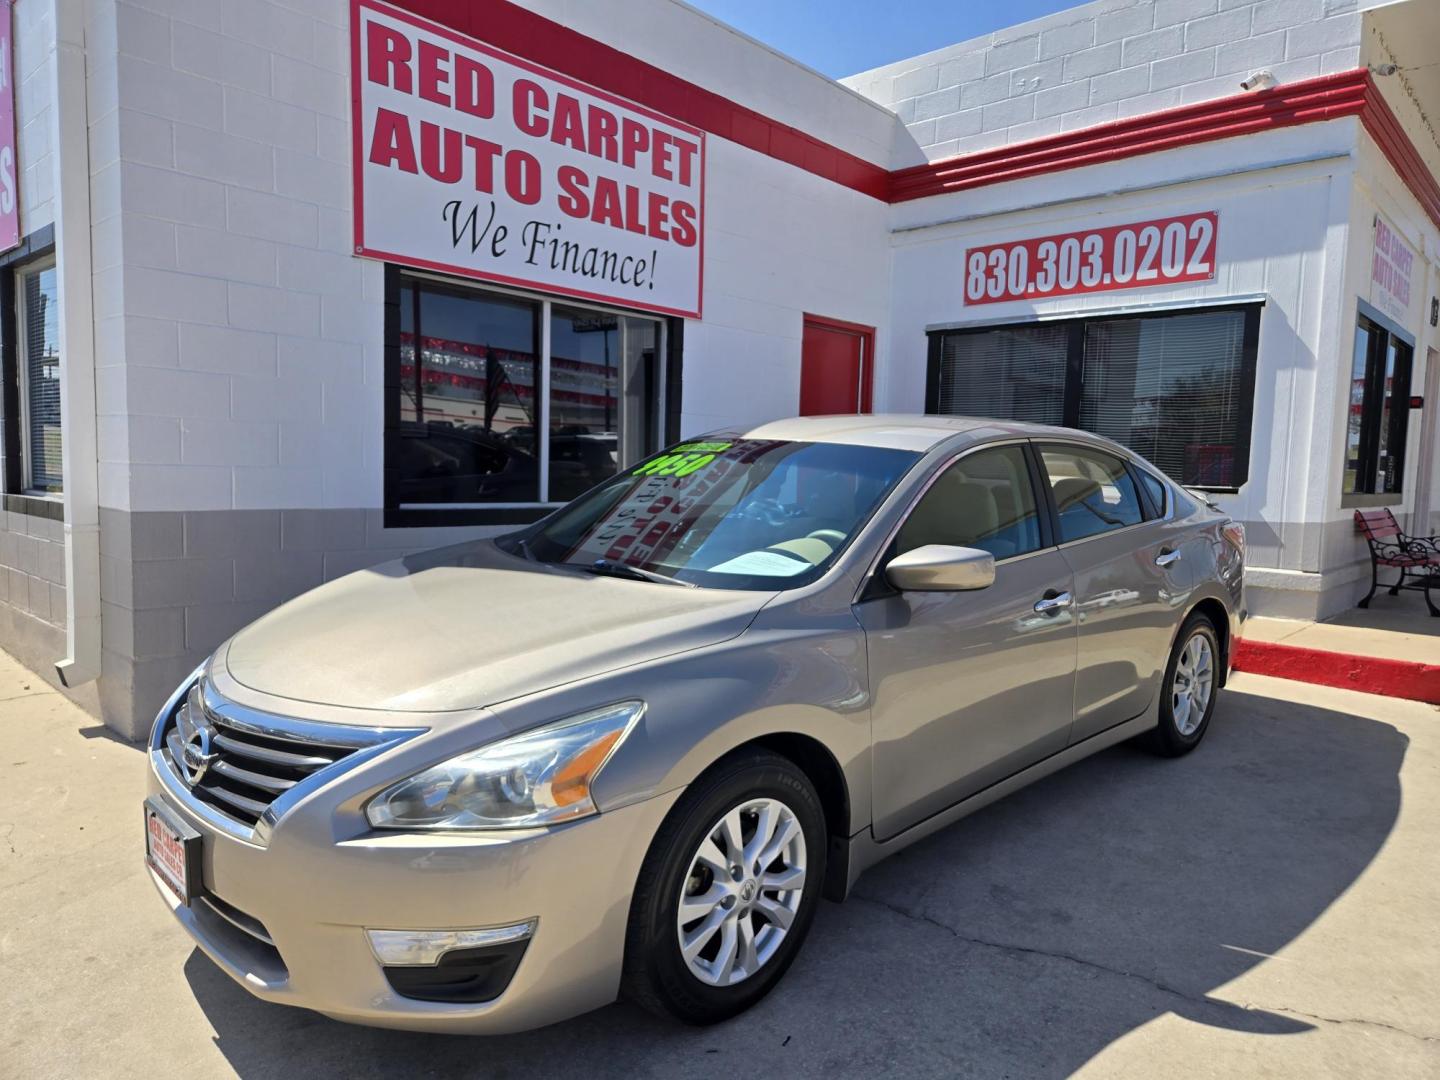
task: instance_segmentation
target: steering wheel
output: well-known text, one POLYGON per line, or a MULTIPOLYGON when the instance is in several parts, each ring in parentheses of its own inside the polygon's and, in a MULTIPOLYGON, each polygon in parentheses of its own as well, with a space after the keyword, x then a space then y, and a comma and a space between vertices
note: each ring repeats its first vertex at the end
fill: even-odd
POLYGON ((796 513, 779 500, 772 498, 759 498, 750 502, 737 516, 771 525, 780 525, 796 513))
POLYGON ((830 529, 819 529, 809 533, 807 537, 820 540, 829 544, 833 547, 837 547, 843 543, 846 538, 846 534, 840 530, 830 529))

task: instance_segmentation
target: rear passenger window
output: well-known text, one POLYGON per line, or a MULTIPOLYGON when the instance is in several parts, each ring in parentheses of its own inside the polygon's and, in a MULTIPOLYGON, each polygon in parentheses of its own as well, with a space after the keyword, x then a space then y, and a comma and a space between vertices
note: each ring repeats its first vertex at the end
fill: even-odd
POLYGON ((1136 469, 1137 474, 1154 509, 1157 517, 1164 517, 1167 511, 1167 486, 1155 476, 1141 469, 1136 469))
POLYGON ((1034 551, 1041 547, 1037 504, 1022 447, 1008 446, 976 452, 961 459, 942 473, 930 487, 900 529, 895 555, 929 544, 971 547, 987 551, 999 560, 1034 551))
POLYGON ((1105 453, 1077 447, 1051 445, 1041 448, 1041 454, 1054 499, 1059 520, 1061 543, 1070 542, 1139 523, 1143 517, 1139 496, 1129 473, 1121 460, 1105 453))

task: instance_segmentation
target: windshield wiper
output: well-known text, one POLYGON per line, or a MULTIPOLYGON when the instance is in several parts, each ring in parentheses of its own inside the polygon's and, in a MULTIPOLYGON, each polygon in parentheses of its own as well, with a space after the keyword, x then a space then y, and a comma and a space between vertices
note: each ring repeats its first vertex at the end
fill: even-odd
POLYGON ((592 563, 577 568, 593 574, 613 576, 691 588, 697 587, 692 583, 681 581, 675 578, 626 564, 602 558, 592 563))

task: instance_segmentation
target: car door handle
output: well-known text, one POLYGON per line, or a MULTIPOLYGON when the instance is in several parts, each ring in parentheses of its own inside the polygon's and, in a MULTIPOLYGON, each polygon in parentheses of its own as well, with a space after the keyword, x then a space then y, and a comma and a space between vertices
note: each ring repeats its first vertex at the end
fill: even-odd
POLYGON ((1052 596, 1046 596, 1034 604, 1034 611, 1043 614, 1070 608, 1073 603, 1073 597, 1069 591, 1052 596))
POLYGON ((1167 568, 1177 562, 1181 559, 1181 552, 1173 550, 1166 550, 1157 555, 1154 560, 1155 565, 1162 568, 1167 568))

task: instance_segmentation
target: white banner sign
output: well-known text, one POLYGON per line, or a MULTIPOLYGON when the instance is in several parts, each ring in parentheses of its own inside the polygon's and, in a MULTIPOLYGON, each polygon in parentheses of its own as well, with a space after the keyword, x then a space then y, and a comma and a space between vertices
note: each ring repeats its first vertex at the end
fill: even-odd
POLYGON ((352 30, 352 72, 356 252, 373 258, 698 319, 701 309, 705 133, 374 0, 356 0, 352 30))
POLYGON ((1416 262, 1416 253, 1381 215, 1376 214, 1375 219, 1370 301, 1375 307, 1404 327, 1409 327, 1412 299, 1412 275, 1416 262))

